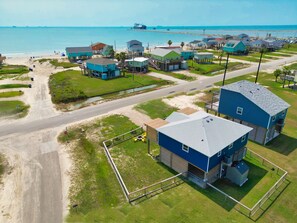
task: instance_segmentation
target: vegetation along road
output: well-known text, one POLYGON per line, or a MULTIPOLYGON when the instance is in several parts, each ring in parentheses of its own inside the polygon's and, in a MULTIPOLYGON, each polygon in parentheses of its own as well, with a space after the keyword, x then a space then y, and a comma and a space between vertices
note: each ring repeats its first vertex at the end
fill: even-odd
MULTIPOLYGON (((172 94, 179 92, 187 92, 196 90, 200 90, 206 88, 219 81, 222 80, 222 75, 218 75, 204 80, 198 80, 191 82, 170 87, 146 93, 137 95, 108 102, 94 106, 85 108, 75 111, 67 113, 60 114, 47 119, 18 124, 10 125, 0 129, 0 137, 16 133, 27 133, 49 128, 52 128, 72 123, 93 117, 104 114, 110 111, 123 107, 147 101, 153 99, 172 94)), ((261 69, 276 69, 278 66, 286 64, 297 60, 297 56, 293 56, 293 57, 272 61, 261 65, 261 69)), ((243 75, 249 73, 256 72, 257 66, 255 65, 250 67, 243 69, 227 73, 226 78, 227 79, 243 75)))

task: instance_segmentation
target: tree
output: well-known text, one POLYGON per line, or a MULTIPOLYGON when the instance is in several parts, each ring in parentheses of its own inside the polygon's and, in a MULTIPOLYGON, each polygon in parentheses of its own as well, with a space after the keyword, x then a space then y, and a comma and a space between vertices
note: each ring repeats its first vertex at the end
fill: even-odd
POLYGON ((184 42, 181 42, 180 46, 182 47, 180 48, 183 48, 185 44, 184 42))
POLYGON ((113 49, 110 49, 109 56, 112 58, 114 58, 115 52, 113 49))
POLYGON ((224 54, 224 51, 220 51, 219 56, 219 65, 221 65, 222 58, 224 54))
POLYGON ((126 57, 126 53, 125 52, 121 52, 119 55, 119 58, 123 73, 123 76, 125 76, 125 68, 124 70, 125 65, 124 67, 126 57))
MULTIPOLYGON (((285 84, 286 78, 287 75, 291 75, 291 73, 290 69, 286 66, 284 66, 282 70, 283 76, 283 89, 285 84)), ((290 85, 290 82, 289 83, 290 85)))
POLYGON ((171 40, 167 40, 169 41, 167 42, 170 47, 172 45, 172 41, 171 40))
POLYGON ((276 83, 278 78, 282 73, 283 72, 279 69, 276 69, 273 73, 276 79, 275 80, 276 83))

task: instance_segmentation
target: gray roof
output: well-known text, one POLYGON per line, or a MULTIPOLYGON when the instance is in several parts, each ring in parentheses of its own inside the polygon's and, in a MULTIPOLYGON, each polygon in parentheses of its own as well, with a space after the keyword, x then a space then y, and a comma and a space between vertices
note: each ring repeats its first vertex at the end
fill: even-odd
POLYGON ((228 40, 228 41, 225 45, 225 47, 232 47, 233 48, 237 46, 235 45, 237 45, 241 42, 243 41, 237 40, 228 40), (233 44, 233 46, 229 46, 232 44, 233 44))
POLYGON ((151 51, 152 56, 153 55, 155 55, 163 57, 168 54, 172 51, 173 51, 177 52, 176 51, 172 49, 167 49, 157 48, 151 51))
POLYGON ((88 63, 102 65, 116 64, 116 62, 112 60, 104 58, 92 58, 94 59, 90 59, 85 62, 88 63))
POLYGON ((195 150, 209 157, 214 155, 232 143, 246 134, 252 130, 252 128, 203 112, 204 111, 200 111, 194 113, 190 115, 177 115, 176 112, 169 116, 166 120, 171 122, 157 129, 157 131, 161 132, 169 137, 174 139, 181 143, 186 145, 195 150))
POLYGON ((87 52, 92 52, 92 48, 89 46, 87 47, 68 47, 66 48, 66 52, 71 53, 87 52))
POLYGON ((135 44, 136 43, 141 45, 143 43, 137 40, 131 40, 126 43, 131 44, 131 43, 135 44))
POLYGON ((286 109, 291 106, 286 102, 280 98, 264 87, 260 85, 244 80, 227 85, 223 86, 222 89, 223 89, 239 93, 241 94, 271 116, 273 116, 286 109))

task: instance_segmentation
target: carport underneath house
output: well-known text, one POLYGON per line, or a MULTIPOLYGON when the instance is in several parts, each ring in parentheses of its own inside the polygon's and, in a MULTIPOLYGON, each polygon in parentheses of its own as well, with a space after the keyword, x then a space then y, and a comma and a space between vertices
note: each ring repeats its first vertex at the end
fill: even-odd
POLYGON ((189 179, 198 185, 204 188, 207 186, 207 183, 212 183, 221 178, 226 178, 235 183, 241 186, 246 182, 249 169, 242 159, 244 158, 246 151, 246 146, 248 134, 252 129, 248 127, 239 124, 202 112, 197 112, 194 110, 185 109, 171 114, 166 120, 156 119, 146 124, 148 143, 149 147, 150 141, 155 142, 160 146, 160 154, 159 158, 161 162, 176 171, 180 173, 186 172, 189 179))

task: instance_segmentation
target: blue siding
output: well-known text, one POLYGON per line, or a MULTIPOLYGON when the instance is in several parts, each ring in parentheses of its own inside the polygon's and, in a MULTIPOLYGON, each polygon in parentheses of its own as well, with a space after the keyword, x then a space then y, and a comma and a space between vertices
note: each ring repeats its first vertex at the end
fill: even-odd
POLYGON ((222 151, 221 155, 218 158, 218 154, 213 155, 210 159, 208 172, 210 170, 221 162, 225 155, 229 156, 232 155, 238 150, 245 146, 247 143, 248 137, 248 133, 247 133, 244 141, 242 143, 241 140, 242 139, 241 137, 238 139, 233 143, 233 147, 230 149, 229 150, 229 146, 225 147, 222 151))
POLYGON ((246 47, 244 43, 242 42, 238 43, 235 47, 229 47, 225 46, 223 47, 223 51, 230 53, 244 52, 246 51, 246 47))
POLYGON ((108 71, 108 69, 112 71, 115 71, 116 70, 116 66, 115 64, 101 65, 97 64, 87 63, 86 66, 87 64, 87 68, 94 71, 103 72, 103 73, 108 71))
POLYGON ((239 93, 222 89, 221 90, 220 95, 220 99, 218 111, 219 113, 227 115, 231 117, 245 121, 262 127, 267 128, 269 121, 270 116, 256 105, 252 102, 239 93), (235 112, 237 111, 237 107, 242 107, 243 109, 243 115, 239 115, 235 112))
POLYGON ((188 153, 182 150, 182 143, 179 142, 161 133, 159 133, 159 144, 160 146, 165 148, 170 151, 189 162, 194 165, 205 171, 207 171, 208 157, 190 148, 188 153))
POLYGON ((269 124, 269 128, 277 124, 277 122, 281 119, 285 120, 287 113, 287 109, 285 109, 285 110, 281 112, 276 115, 275 116, 275 120, 273 120, 273 116, 272 116, 269 124))
POLYGON ((192 59, 194 56, 194 52, 190 51, 183 51, 181 52, 181 56, 182 56, 184 60, 192 59))
POLYGON ((89 57, 93 56, 93 53, 91 52, 81 52, 77 53, 67 53, 67 56, 70 57, 85 57, 85 56, 89 57))

